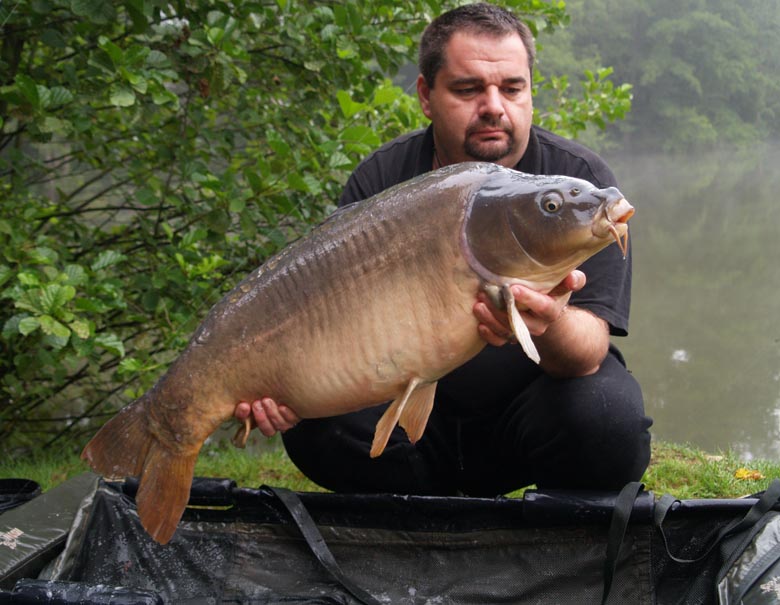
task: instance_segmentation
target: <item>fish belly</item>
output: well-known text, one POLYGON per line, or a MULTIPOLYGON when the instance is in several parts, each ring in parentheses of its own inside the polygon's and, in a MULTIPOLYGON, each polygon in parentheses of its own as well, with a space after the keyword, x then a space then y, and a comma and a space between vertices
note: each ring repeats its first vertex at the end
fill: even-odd
POLYGON ((295 361, 285 368, 280 368, 280 396, 302 417, 326 416, 355 410, 397 397, 414 376, 432 382, 466 361, 482 348, 483 343, 478 336, 476 320, 471 311, 479 281, 472 279, 456 284, 435 274, 434 264, 406 259, 405 270, 380 271, 354 280, 347 276, 339 283, 339 292, 316 304, 316 319, 297 331, 295 361))

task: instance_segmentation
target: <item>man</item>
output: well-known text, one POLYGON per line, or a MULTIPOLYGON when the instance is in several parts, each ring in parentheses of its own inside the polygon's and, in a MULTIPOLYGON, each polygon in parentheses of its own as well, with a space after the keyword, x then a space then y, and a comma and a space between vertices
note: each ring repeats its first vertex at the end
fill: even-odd
MULTIPOLYGON (((252 418, 266 436, 280 430, 290 458, 313 481, 333 491, 377 491, 419 494, 493 496, 525 486, 614 489, 641 477, 649 461, 651 420, 644 415, 641 389, 626 369, 619 351, 610 344, 610 336, 627 334, 631 270, 630 257, 624 261, 617 246, 608 246, 546 295, 518 285, 512 291, 542 359, 537 367, 511 339, 508 318, 481 294, 474 306, 481 336, 490 345, 472 360, 439 381, 434 408, 423 437, 415 446, 409 443, 402 429, 396 428, 384 453, 374 460, 368 454, 375 425, 387 406, 380 406, 339 417, 299 421, 290 409, 268 399, 253 403, 252 418)), ((508 11, 488 4, 472 4, 455 9, 434 20, 423 34, 419 57, 418 98, 431 127, 395 139, 366 158, 350 177, 339 205, 363 200, 395 184, 439 167, 470 160, 490 161, 528 173, 561 174, 582 178, 600 187, 616 186, 615 178, 602 159, 587 149, 532 125, 532 72, 535 49, 529 29, 508 11)), ((239 420, 250 416, 250 405, 242 402, 235 411, 239 420)))

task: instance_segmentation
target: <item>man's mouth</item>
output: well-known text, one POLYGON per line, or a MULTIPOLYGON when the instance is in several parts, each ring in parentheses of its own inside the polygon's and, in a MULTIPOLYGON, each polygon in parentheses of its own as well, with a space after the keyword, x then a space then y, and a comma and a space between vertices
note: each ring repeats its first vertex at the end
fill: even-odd
POLYGON ((503 129, 480 129, 482 130, 477 130, 470 133, 472 137, 473 136, 483 139, 493 139, 502 138, 506 136, 506 131, 503 129))

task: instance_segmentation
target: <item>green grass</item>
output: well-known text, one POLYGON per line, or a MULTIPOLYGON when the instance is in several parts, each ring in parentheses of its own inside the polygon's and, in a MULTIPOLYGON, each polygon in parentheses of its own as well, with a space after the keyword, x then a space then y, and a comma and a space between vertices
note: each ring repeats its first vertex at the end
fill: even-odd
MULTIPOLYGON (((706 453, 691 446, 654 442, 651 463, 643 479, 646 488, 658 494, 669 493, 681 499, 739 497, 763 490, 771 479, 780 476, 780 464, 764 460, 742 461, 731 452, 706 453), (744 479, 737 475, 758 473, 762 478, 744 479)), ((199 457, 195 472, 197 476, 225 477, 233 479, 241 486, 255 488, 264 484, 283 487, 299 491, 323 491, 319 487, 304 477, 292 463, 279 444, 258 454, 237 449, 225 442, 205 446, 199 457)), ((32 479, 40 484, 45 491, 71 477, 88 470, 87 465, 79 459, 77 453, 63 452, 40 452, 30 457, 13 461, 6 459, 0 462, 0 477, 15 477, 32 479)))
POLYGON ((740 497, 762 491, 772 479, 780 477, 780 463, 766 460, 758 460, 744 461, 732 452, 707 453, 688 445, 662 443, 654 443, 651 463, 643 478, 646 488, 658 494, 669 493, 681 499, 692 498, 713 498, 740 497))

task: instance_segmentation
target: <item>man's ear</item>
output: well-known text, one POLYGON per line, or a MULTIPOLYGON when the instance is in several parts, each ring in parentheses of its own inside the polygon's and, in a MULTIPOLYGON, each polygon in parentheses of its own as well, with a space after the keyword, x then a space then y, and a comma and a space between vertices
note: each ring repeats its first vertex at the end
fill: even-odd
POLYGON ((423 75, 419 74, 417 80, 417 90, 419 102, 424 115, 429 119, 431 119, 430 98, 430 89, 423 75))

